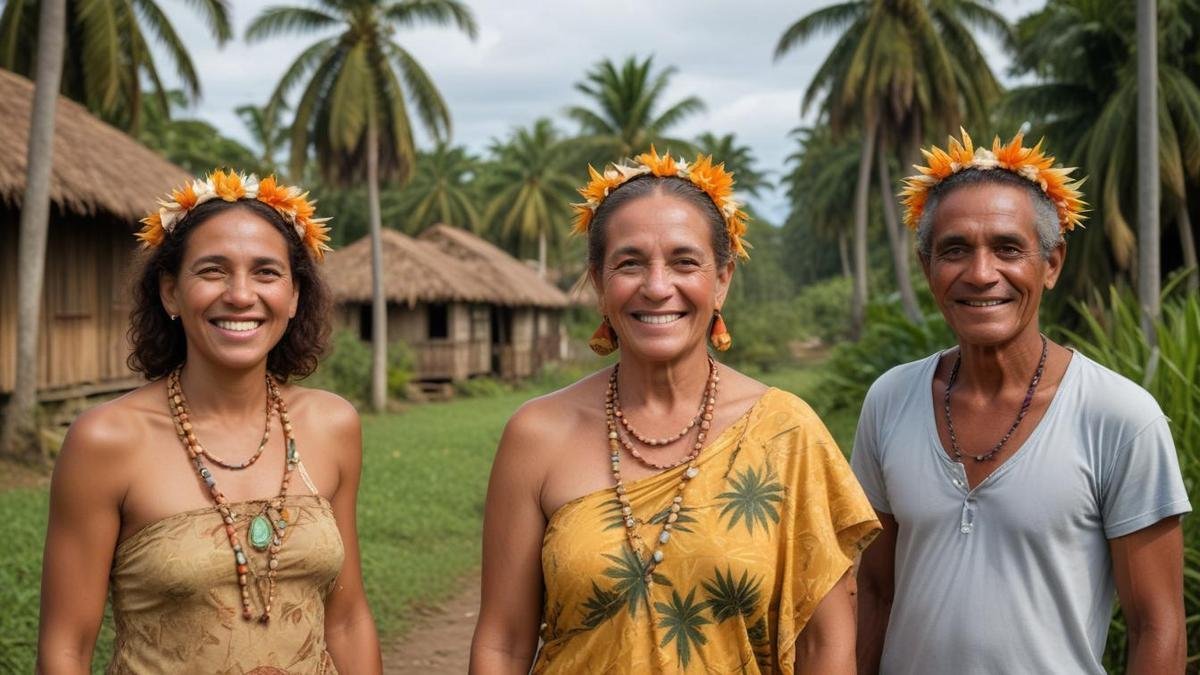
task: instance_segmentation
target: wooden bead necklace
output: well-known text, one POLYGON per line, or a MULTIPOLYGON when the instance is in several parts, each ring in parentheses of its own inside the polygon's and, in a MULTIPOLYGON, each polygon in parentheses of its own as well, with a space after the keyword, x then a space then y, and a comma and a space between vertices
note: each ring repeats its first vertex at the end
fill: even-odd
MULTIPOLYGON (((605 411, 612 473, 615 482, 614 489, 624 522, 627 539, 633 551, 640 559, 646 549, 645 542, 636 530, 637 521, 633 515, 632 504, 628 497, 620 469, 620 451, 622 444, 617 428, 616 414, 617 402, 617 366, 613 367, 605 397, 605 411)), ((699 474, 699 468, 695 465, 707 433, 710 423, 700 428, 692 453, 673 466, 687 462, 687 467, 682 473, 660 533, 650 554, 643 562, 644 582, 649 586, 653 581, 653 571, 664 559, 663 547, 669 542, 672 530, 683 506, 683 493, 688 482, 699 474)), ((711 423, 712 410, 715 406, 718 377, 715 362, 710 358, 709 378, 705 388, 706 414, 710 417, 704 421, 711 423)))
MULTIPOLYGON (((260 512, 252 518, 247 531, 247 539, 256 550, 267 552, 266 596, 258 622, 269 623, 280 553, 285 539, 284 534, 292 519, 288 509, 283 506, 291 477, 300 460, 286 406, 270 374, 266 377, 268 418, 268 429, 271 411, 278 413, 284 434, 286 450, 284 470, 278 494, 265 502, 260 512)), ((181 365, 169 375, 167 381, 167 397, 174 425, 178 436, 215 503, 225 525, 225 531, 232 550, 241 598, 243 620, 253 620, 252 604, 249 589, 249 561, 242 547, 228 500, 217 487, 214 477, 203 461, 207 455, 197 440, 190 422, 191 416, 180 383, 181 365)), ((261 601, 263 593, 261 584, 257 584, 261 601)))
POLYGON ((633 430, 620 406, 618 385, 616 375, 616 366, 610 377, 609 385, 612 395, 613 414, 626 430, 641 443, 654 447, 669 445, 681 439, 699 422, 700 428, 697 439, 688 455, 674 462, 662 464, 652 461, 642 455, 632 442, 618 433, 618 441, 635 460, 647 467, 660 470, 669 470, 693 460, 702 447, 704 439, 711 425, 715 401, 715 391, 719 378, 716 373, 716 362, 709 358, 709 377, 704 390, 697 415, 678 435, 662 440, 647 439, 633 430))

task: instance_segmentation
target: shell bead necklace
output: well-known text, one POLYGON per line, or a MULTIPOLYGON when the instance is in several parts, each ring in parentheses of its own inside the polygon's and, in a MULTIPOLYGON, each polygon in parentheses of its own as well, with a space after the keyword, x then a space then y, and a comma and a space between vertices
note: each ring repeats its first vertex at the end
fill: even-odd
MULTIPOLYGON (((247 531, 247 538, 254 549, 267 552, 266 591, 264 600, 261 580, 255 575, 263 610, 257 618, 260 623, 268 623, 274 597, 279 557, 285 539, 284 534, 291 520, 291 514, 283 505, 292 474, 300 461, 286 405, 269 373, 266 377, 268 409, 278 414, 285 438, 285 465, 278 494, 265 502, 260 512, 252 518, 247 531)), ((214 477, 203 460, 208 456, 200 445, 190 421, 191 417, 180 382, 181 365, 167 377, 167 399, 177 434, 200 478, 205 484, 223 520, 227 537, 232 551, 241 598, 243 620, 254 619, 249 586, 249 561, 240 541, 228 500, 218 488, 214 477)))
MULTIPOLYGON (((665 558, 663 548, 669 541, 673 527, 683 507, 683 493, 689 481, 697 476, 700 470, 695 464, 711 423, 712 408, 715 407, 718 377, 715 363, 709 358, 710 369, 708 382, 706 386, 707 425, 701 427, 691 454, 675 466, 686 461, 687 467, 681 475, 660 533, 650 554, 643 562, 644 582, 649 586, 653 581, 653 571, 665 558)), ((637 521, 633 514, 632 505, 624 485, 620 467, 622 442, 617 431, 616 411, 617 375, 618 366, 614 366, 610 376, 605 397, 605 409, 612 474, 615 482, 614 491, 621 510, 626 536, 632 550, 640 558, 646 549, 645 543, 636 530, 637 521)))
POLYGON ((628 453, 641 464, 653 469, 668 470, 689 462, 694 459, 703 446, 704 439, 711 425, 715 403, 715 391, 719 378, 716 373, 716 363, 710 357, 708 361, 709 369, 709 377, 702 395, 698 413, 691 423, 675 436, 662 440, 646 439, 632 429, 620 406, 618 384, 616 380, 616 366, 610 377, 610 384, 612 391, 612 400, 613 414, 626 430, 641 443, 654 447, 671 444, 680 439, 699 423, 700 429, 697 439, 688 455, 674 462, 662 464, 649 460, 625 437, 618 434, 618 440, 628 453))

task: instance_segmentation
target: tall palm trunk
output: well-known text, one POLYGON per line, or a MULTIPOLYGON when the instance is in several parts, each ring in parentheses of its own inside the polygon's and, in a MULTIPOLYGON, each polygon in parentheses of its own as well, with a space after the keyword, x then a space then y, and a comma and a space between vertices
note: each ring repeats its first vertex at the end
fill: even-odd
POLYGON ((547 238, 544 230, 539 232, 538 245, 538 267, 537 269, 539 277, 544 279, 546 275, 547 247, 547 238))
POLYGON ((911 244, 908 230, 900 224, 899 216, 884 144, 880 143, 878 148, 877 165, 880 194, 883 206, 884 218, 890 245, 897 287, 905 315, 914 323, 923 323, 923 319, 911 281, 909 248, 911 244))
POLYGON ((384 273, 382 249, 382 230, 379 183, 379 141, 377 114, 373 111, 368 115, 367 138, 367 168, 369 223, 371 242, 372 277, 372 351, 371 388, 371 405, 376 412, 381 412, 387 407, 387 306, 383 283, 384 273))
POLYGON ((26 186, 21 205, 18 253, 18 294, 16 375, 13 393, 6 410, 3 431, 0 437, 0 453, 12 457, 39 457, 35 420, 40 310, 50 209, 50 191, 56 106, 63 64, 66 0, 43 0, 39 18, 38 47, 27 154, 26 186))
POLYGON ((1153 324, 1160 312, 1160 227, 1159 223, 1160 191, 1157 74, 1157 24, 1156 0, 1138 0, 1136 14, 1137 50, 1137 131, 1138 155, 1137 159, 1138 229, 1138 296, 1142 311, 1142 328, 1150 343, 1155 344, 1153 324))
POLYGON ((1193 233, 1187 204, 1185 200, 1179 204, 1176 218, 1179 234, 1184 264, 1185 268, 1191 269, 1187 282, 1188 291, 1194 293, 1200 291, 1200 269, 1198 265, 1196 244, 1193 233))
POLYGON ((838 233, 838 246, 840 263, 843 277, 848 279, 852 277, 852 269, 848 245, 848 239, 844 230, 838 233))
POLYGON ((867 269, 867 233, 871 163, 873 158, 878 126, 874 116, 869 116, 863 138, 859 164, 854 204, 853 247, 853 262, 854 270, 851 312, 851 339, 858 340, 861 335, 864 324, 868 290, 867 269))

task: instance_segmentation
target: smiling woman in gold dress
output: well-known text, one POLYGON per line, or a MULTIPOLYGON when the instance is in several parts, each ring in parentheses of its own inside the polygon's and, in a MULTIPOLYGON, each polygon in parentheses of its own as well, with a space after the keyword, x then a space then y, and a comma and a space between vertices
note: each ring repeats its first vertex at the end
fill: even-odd
POLYGON ((483 673, 615 673, 685 672, 854 673, 854 613, 848 573, 857 554, 878 530, 878 522, 836 444, 810 407, 795 396, 753 380, 716 361, 707 349, 725 350, 732 340, 720 315, 739 256, 745 257, 745 217, 732 197, 732 176, 706 156, 688 164, 652 152, 593 176, 583 193, 576 230, 588 236, 588 267, 604 319, 591 344, 600 353, 620 349, 618 362, 564 389, 527 403, 509 421, 495 458, 485 511, 482 605, 472 647, 472 673, 483 673))
POLYGON ((328 237, 301 190, 218 170, 173 192, 138 235, 148 251, 134 292, 130 365, 151 382, 124 396, 87 411, 72 424, 54 471, 43 572, 38 668, 41 673, 88 673, 109 589, 117 634, 108 673, 380 673, 379 646, 362 585, 354 509, 361 467, 361 431, 354 407, 333 394, 288 383, 313 371, 327 338, 328 292, 316 268, 328 237))

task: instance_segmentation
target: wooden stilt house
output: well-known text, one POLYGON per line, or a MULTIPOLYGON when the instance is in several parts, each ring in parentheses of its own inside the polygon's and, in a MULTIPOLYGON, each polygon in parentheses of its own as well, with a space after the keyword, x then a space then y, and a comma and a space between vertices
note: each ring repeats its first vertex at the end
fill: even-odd
MULTIPOLYGON (((459 228, 438 224, 415 239, 389 228, 383 231, 383 258, 386 271, 384 289, 388 304, 388 340, 403 340, 415 352, 415 379, 426 381, 454 381, 487 374, 508 379, 529 376, 546 363, 561 358, 562 333, 559 316, 568 303, 565 294, 539 278, 535 271, 477 236, 459 228)), ((365 342, 371 335, 371 273, 369 236, 328 255, 324 268, 337 305, 336 324, 356 331, 365 342)))

